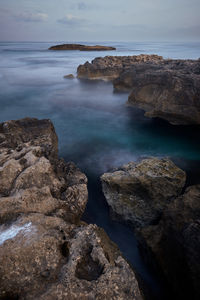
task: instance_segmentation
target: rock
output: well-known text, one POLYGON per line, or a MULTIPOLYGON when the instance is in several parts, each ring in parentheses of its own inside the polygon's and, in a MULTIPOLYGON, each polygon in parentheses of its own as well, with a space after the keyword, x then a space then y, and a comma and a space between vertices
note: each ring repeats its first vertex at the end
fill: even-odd
POLYGON ((74 79, 76 77, 72 74, 67 74, 69 75, 65 75, 64 78, 67 79, 74 79))
POLYGON ((112 80, 115 91, 129 91, 130 93, 128 100, 128 104, 144 110, 147 117, 158 117, 166 120, 174 125, 179 125, 200 124, 200 60, 168 60, 156 55, 140 55, 138 56, 110 56, 95 58, 91 63, 87 62, 77 68, 77 73, 79 78, 97 79, 112 80))
POLYGON ((57 137, 52 124, 49 120, 23 119, 24 120, 6 122, 0 125, 0 130, 2 138, 0 164, 0 201, 1 205, 0 216, 0 224, 11 220, 23 213, 30 213, 34 212, 48 214, 53 213, 62 217, 68 221, 75 222, 79 220, 85 208, 87 201, 87 178, 73 165, 67 164, 63 161, 58 159, 57 141, 57 137))
POLYGON ((103 191, 107 201, 113 212, 119 216, 124 220, 130 222, 135 227, 143 227, 158 222, 159 219, 163 211, 167 205, 172 199, 180 194, 185 183, 186 179, 185 172, 178 168, 173 162, 168 159, 149 158, 143 160, 137 164, 133 162, 123 166, 112 173, 104 173, 101 177, 103 191))
POLYGON ((72 50, 89 51, 105 51, 116 50, 116 48, 107 46, 96 45, 94 46, 85 45, 77 44, 61 44, 63 45, 58 45, 50 47, 49 50, 72 50))
POLYGON ((48 120, 27 119, 11 121, 0 124, 0 270, 0 299, 48 300, 89 299, 127 299, 138 300, 142 299, 135 274, 122 256, 116 245, 111 242, 103 230, 94 225, 88 225, 80 220, 87 202, 87 177, 72 163, 67 163, 58 158, 57 137, 52 123, 48 120))
POLYGON ((184 194, 180 196, 167 206, 158 225, 149 226, 141 230, 142 239, 141 241, 143 249, 146 248, 146 253, 148 253, 152 260, 156 260, 157 264, 169 282, 173 287, 178 299, 199 299, 200 297, 199 285, 200 279, 200 214, 200 185, 196 185, 187 188, 184 194))
POLYGON ((99 228, 95 225, 85 225, 77 226, 65 223, 62 219, 54 217, 37 214, 32 214, 20 218, 10 226, 0 226, 0 298, 14 299, 18 297, 21 299, 44 299, 48 300, 55 299, 135 299, 137 300, 142 299, 134 273, 122 257, 117 247, 111 242, 102 229, 99 228))
POLYGON ((136 106, 146 111, 145 116, 150 117, 158 117, 167 120, 173 125, 177 125, 200 124, 200 75, 192 74, 193 73, 185 74, 180 71, 175 70, 166 70, 162 69, 157 71, 150 70, 143 73, 136 73, 134 77, 132 77, 132 85, 131 92, 128 99, 128 104, 131 105, 136 106))
POLYGON ((80 78, 93 79, 97 79, 112 80, 118 78, 121 73, 125 70, 130 68, 131 66, 139 64, 143 62, 148 62, 152 61, 156 63, 157 63, 163 60, 164 59, 160 56, 154 55, 142 55, 144 54, 137 56, 113 56, 99 57, 94 59, 91 63, 87 62, 83 65, 80 65, 77 69, 77 77, 80 78))

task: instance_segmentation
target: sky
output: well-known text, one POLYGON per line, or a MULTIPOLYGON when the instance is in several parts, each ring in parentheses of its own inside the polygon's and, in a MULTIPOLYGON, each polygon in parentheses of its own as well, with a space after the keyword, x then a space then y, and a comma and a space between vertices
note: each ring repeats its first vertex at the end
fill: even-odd
POLYGON ((87 0, 83 1, 79 0, 0 0, 0 41, 7 41, 90 41, 195 41, 200 42, 200 0, 100 0, 87 0))

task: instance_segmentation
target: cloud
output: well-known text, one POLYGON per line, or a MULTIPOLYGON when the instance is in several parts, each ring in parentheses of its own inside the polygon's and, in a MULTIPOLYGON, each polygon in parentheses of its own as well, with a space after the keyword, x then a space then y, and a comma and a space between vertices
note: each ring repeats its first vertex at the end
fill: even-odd
POLYGON ((78 4, 78 8, 79 10, 83 10, 87 8, 87 5, 83 2, 79 2, 78 4))
POLYGON ((86 20, 76 16, 70 15, 72 14, 68 14, 66 15, 62 18, 57 20, 58 23, 65 24, 71 26, 77 26, 82 25, 86 23, 86 20))
POLYGON ((19 13, 15 15, 14 14, 14 18, 18 21, 31 22, 44 22, 48 19, 48 15, 44 13, 39 12, 35 13, 27 12, 23 12, 19 13))

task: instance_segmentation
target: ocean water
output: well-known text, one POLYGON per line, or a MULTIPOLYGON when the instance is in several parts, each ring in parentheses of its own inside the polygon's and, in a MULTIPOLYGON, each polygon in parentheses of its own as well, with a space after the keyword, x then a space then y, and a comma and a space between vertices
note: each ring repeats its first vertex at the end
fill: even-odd
POLYGON ((98 56, 115 55, 137 55, 142 53, 162 55, 166 58, 197 59, 200 55, 200 43, 108 43, 116 47, 118 51, 94 52, 64 51, 49 51, 48 48, 57 42, 45 43, 0 42, 0 122, 27 117, 50 118, 54 124, 59 140, 59 152, 61 157, 75 162, 87 175, 89 179, 89 200, 84 219, 89 222, 96 223, 105 229, 108 234, 119 246, 124 255, 131 263, 147 284, 151 287, 156 299, 160 298, 160 285, 156 278, 144 263, 137 246, 137 242, 131 229, 117 222, 112 221, 109 217, 108 207, 101 191, 99 176, 105 172, 124 163, 149 156, 170 157, 180 166, 188 172, 188 184, 200 183, 200 132, 199 127, 173 126, 164 121, 146 118, 141 110, 135 108, 127 107, 125 103, 129 95, 125 93, 113 93, 112 83, 100 81, 92 81, 73 79, 64 79, 64 75, 71 73, 75 75, 78 65, 91 60, 98 56))

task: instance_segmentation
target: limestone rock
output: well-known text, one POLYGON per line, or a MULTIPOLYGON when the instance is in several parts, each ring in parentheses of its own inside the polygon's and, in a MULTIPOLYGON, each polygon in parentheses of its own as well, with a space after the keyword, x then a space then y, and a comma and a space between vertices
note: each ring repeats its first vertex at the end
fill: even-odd
POLYGON ((6 122, 0 125, 0 131, 2 137, 0 163, 0 201, 1 205, 0 216, 0 223, 16 218, 19 214, 31 212, 50 214, 53 212, 69 221, 75 222, 79 220, 84 211, 87 201, 87 177, 77 169, 74 164, 68 164, 58 159, 57 141, 57 137, 52 124, 49 120, 24 119, 24 120, 6 122))
MULTIPOLYGON (((142 73, 137 73, 132 77, 131 90, 128 100, 128 104, 139 107, 146 111, 145 115, 149 117, 158 117, 166 120, 175 125, 200 124, 200 72, 198 75, 192 73, 188 65, 188 73, 184 74, 182 70, 167 70, 163 69, 155 71, 151 69, 142 73)), ((126 75, 124 75, 125 79, 126 75)))
POLYGON ((94 225, 81 225, 77 226, 65 223, 62 219, 54 217, 49 217, 39 214, 32 214, 19 218, 16 222, 9 226, 0 225, 0 298, 13 299, 19 297, 19 299, 44 299, 48 300, 55 299, 127 299, 139 300, 142 299, 134 273, 122 257, 119 250, 109 239, 103 230, 94 225))
POLYGON ((163 60, 164 59, 160 56, 154 55, 142 55, 144 54, 137 56, 114 56, 98 57, 94 59, 91 63, 87 62, 83 65, 80 65, 77 69, 77 77, 80 78, 93 79, 97 79, 112 80, 118 78, 121 73, 125 70, 129 69, 132 66, 145 62, 153 62, 157 63, 163 60))
POLYGON ((130 92, 128 100, 128 104, 144 110, 147 117, 158 117, 166 120, 174 125, 200 124, 200 60, 175 60, 165 59, 156 55, 139 55, 137 56, 108 56, 95 58, 91 63, 87 62, 77 68, 77 73, 79 78, 96 79, 113 80, 114 91, 126 91, 130 92))
POLYGON ((11 121, 0 124, 0 254, 0 299, 44 300, 99 299, 125 299, 138 300, 142 299, 134 272, 122 257, 120 252, 115 244, 111 242, 103 230, 94 225, 88 225, 80 221, 87 202, 87 178, 74 164, 58 158, 57 143, 57 137, 52 124, 49 120, 26 119, 11 121))
POLYGON ((150 224, 154 224, 160 217, 164 209, 173 198, 180 194, 185 183, 186 177, 185 172, 178 168, 173 162, 168 159, 149 158, 143 160, 137 164, 133 162, 123 166, 112 173, 106 173, 101 176, 102 185, 104 194, 109 205, 116 214, 120 216, 123 220, 128 221, 135 227, 143 227, 150 224))

